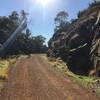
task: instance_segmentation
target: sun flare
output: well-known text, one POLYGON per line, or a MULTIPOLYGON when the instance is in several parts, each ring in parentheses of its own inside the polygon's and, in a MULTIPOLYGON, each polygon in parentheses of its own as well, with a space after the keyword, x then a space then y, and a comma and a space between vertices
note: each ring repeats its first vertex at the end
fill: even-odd
POLYGON ((47 6, 50 2, 52 0, 37 0, 37 3, 41 4, 43 6, 47 6))

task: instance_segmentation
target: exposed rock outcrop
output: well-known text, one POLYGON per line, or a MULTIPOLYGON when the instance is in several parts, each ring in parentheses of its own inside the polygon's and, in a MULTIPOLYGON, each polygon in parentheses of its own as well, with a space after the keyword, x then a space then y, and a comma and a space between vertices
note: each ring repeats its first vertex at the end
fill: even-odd
POLYGON ((100 2, 98 3, 94 3, 90 5, 87 9, 83 11, 78 14, 78 19, 74 20, 69 26, 68 28, 67 26, 65 31, 62 30, 62 31, 55 32, 53 36, 48 43, 49 47, 49 51, 47 53, 48 56, 54 57, 58 57, 60 56, 68 65, 70 70, 77 74, 86 75, 94 75, 100 76, 100 2))

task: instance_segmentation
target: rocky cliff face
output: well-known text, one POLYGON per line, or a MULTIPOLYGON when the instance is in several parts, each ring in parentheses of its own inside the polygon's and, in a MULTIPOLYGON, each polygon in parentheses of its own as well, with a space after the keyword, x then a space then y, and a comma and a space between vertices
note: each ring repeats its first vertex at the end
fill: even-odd
POLYGON ((70 27, 66 27, 66 30, 62 31, 55 32, 53 36, 48 43, 49 47, 49 49, 47 53, 48 56, 55 57, 61 57, 67 64, 70 70, 77 74, 86 75, 95 75, 100 76, 100 3, 92 3, 87 9, 83 11, 78 14, 78 19, 74 20, 69 26, 70 27))

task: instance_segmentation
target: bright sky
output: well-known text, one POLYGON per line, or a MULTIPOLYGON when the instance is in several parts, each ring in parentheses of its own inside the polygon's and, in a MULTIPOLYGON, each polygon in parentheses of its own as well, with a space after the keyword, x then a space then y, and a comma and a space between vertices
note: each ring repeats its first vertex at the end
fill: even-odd
POLYGON ((57 13, 60 11, 64 10, 68 12, 69 14, 69 18, 68 18, 69 20, 73 18, 76 18, 77 14, 79 10, 82 10, 88 7, 88 4, 94 0, 0 0, 0 16, 4 16, 9 15, 12 11, 16 10, 15 11, 21 12, 19 11, 22 10, 22 9, 26 11, 30 14, 29 17, 31 25, 30 23, 29 27, 30 29, 34 36, 35 35, 42 35, 47 38, 47 41, 52 37, 54 29, 54 19, 57 13))

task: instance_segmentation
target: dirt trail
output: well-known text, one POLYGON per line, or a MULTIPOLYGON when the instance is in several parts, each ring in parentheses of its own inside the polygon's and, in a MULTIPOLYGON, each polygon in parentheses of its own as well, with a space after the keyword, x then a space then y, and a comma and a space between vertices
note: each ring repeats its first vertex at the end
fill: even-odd
POLYGON ((29 58, 23 58, 18 61, 17 62, 16 66, 11 69, 10 72, 9 77, 7 81, 3 90, 2 91, 0 98, 0 100, 99 100, 92 94, 91 94, 87 91, 71 81, 70 79, 66 77, 66 78, 58 72, 48 65, 48 63, 44 62, 43 63, 43 59, 41 59, 39 55, 34 55, 29 58))

